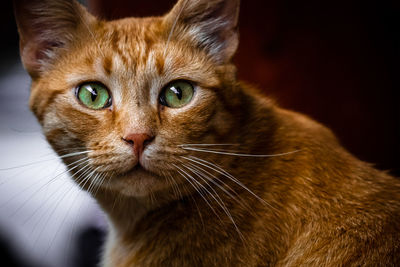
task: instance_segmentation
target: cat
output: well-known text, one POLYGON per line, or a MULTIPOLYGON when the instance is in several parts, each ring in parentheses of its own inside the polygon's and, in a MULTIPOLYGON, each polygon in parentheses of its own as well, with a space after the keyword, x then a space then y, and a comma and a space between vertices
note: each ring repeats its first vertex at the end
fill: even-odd
POLYGON ((101 266, 400 266, 400 180, 357 159, 344 149, 330 130, 304 115, 281 108, 255 88, 237 80, 232 59, 238 47, 238 28, 239 0, 179 0, 169 13, 162 17, 130 18, 113 21, 100 20, 75 1, 49 0, 15 0, 14 5, 20 40, 20 52, 23 64, 32 79, 30 106, 43 128, 47 140, 63 160, 76 183, 94 197, 108 216, 110 226, 101 266))

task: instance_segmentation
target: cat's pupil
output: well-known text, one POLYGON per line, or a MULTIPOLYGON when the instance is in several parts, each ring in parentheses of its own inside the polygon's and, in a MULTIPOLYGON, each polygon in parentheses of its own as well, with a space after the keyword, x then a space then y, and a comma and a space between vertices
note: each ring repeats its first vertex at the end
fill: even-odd
POLYGON ((171 86, 173 87, 169 88, 175 93, 179 100, 182 100, 183 95, 182 93, 182 89, 181 91, 180 87, 171 86))
POLYGON ((91 93, 91 100, 94 102, 96 100, 98 93, 97 95, 97 90, 94 88, 92 88, 91 93))

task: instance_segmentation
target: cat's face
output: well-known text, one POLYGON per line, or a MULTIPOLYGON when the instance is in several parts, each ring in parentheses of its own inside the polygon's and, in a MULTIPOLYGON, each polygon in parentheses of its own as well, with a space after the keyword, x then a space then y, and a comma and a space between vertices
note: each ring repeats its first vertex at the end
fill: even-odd
MULTIPOLYGON (((229 110, 232 94, 234 70, 229 63, 238 42, 225 43, 227 38, 218 41, 226 29, 226 24, 220 29, 210 29, 210 23, 205 29, 197 25, 209 21, 210 16, 193 24, 182 23, 181 19, 187 19, 194 15, 193 10, 204 5, 203 1, 193 1, 193 5, 181 1, 167 16, 159 18, 127 19, 109 22, 100 22, 74 3, 74 11, 88 18, 69 29, 69 39, 64 41, 59 37, 43 50, 36 49, 33 60, 36 65, 29 65, 32 58, 28 51, 24 63, 33 78, 31 106, 42 125, 48 141, 63 159, 79 184, 89 190, 101 185, 131 196, 145 196, 152 192, 171 188, 171 178, 177 184, 186 183, 188 169, 181 162, 191 163, 186 159, 196 154, 184 148, 188 144, 203 144, 226 143, 235 126, 233 116, 229 110), (214 37, 213 44, 207 44, 214 37)), ((225 6, 224 1, 217 1, 220 9, 225 6)), ((27 46, 22 38, 21 52, 27 46)), ((20 32, 23 27, 19 22, 20 32)))

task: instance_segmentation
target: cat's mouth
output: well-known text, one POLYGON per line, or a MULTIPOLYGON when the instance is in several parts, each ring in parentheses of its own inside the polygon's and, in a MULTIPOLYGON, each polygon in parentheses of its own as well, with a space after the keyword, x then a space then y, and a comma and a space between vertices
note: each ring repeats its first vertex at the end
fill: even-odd
POLYGON ((144 167, 143 166, 139 161, 135 166, 123 174, 124 177, 130 177, 134 178, 134 177, 142 174, 146 174, 148 175, 152 173, 144 167))
POLYGON ((128 171, 128 173, 140 171, 147 171, 140 163, 139 161, 133 168, 128 171))

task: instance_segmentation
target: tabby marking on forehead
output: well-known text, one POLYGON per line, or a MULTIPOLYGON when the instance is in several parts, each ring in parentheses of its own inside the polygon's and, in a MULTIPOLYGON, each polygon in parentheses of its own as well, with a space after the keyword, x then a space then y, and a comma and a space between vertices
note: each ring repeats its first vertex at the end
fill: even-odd
POLYGON ((106 76, 110 76, 112 72, 113 64, 112 57, 105 57, 103 60, 103 69, 104 69, 106 74, 108 75, 106 76))

